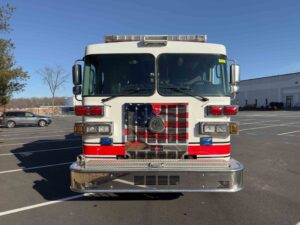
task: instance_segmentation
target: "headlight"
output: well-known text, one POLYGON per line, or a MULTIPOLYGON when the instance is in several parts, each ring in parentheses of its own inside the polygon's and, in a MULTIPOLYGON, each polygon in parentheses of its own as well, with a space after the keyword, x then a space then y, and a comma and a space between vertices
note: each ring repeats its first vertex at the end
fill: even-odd
POLYGON ((219 133, 227 133, 228 131, 228 125, 227 124, 225 125, 217 125, 216 128, 216 132, 219 133))
POLYGON ((204 125, 203 128, 204 133, 214 133, 215 131, 215 125, 204 125))
POLYGON ((98 128, 98 132, 101 134, 111 134, 111 125, 109 124, 102 124, 104 125, 99 125, 98 128))
POLYGON ((96 126, 87 125, 85 128, 85 132, 89 134, 94 134, 98 133, 98 127, 96 126))
POLYGON ((200 133, 203 134, 228 134, 229 132, 229 123, 202 123, 200 127, 201 127, 201 129, 200 133))

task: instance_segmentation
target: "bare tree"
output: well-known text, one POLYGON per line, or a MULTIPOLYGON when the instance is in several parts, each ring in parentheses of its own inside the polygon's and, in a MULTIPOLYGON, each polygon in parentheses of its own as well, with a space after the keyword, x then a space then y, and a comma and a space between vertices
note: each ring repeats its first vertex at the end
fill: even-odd
POLYGON ((49 87, 51 94, 52 99, 51 104, 52 102, 52 113, 54 113, 55 97, 56 91, 63 86, 64 83, 67 82, 68 75, 62 67, 63 66, 58 65, 55 67, 46 66, 38 71, 39 74, 41 75, 42 79, 47 86, 49 87))

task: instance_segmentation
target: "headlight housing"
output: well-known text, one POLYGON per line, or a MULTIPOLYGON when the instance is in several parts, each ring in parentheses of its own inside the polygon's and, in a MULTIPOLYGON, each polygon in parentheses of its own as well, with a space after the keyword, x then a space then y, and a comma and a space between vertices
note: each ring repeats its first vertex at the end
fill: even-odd
POLYGON ((206 122, 208 123, 201 123, 200 126, 200 134, 205 134, 214 135, 212 134, 219 135, 238 134, 238 132, 239 128, 238 123, 233 122, 223 123, 212 123, 206 122))
POLYGON ((111 135, 112 133, 112 123, 108 123, 104 122, 106 123, 76 123, 74 127, 74 133, 78 135, 111 135))

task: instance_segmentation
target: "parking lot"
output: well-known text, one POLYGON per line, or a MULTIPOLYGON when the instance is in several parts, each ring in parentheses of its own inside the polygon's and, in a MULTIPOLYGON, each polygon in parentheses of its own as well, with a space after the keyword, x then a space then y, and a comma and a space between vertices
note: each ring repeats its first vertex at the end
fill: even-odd
POLYGON ((81 139, 72 134, 73 124, 79 118, 73 117, 54 118, 54 122, 48 127, 19 127, 12 129, 0 128, 0 225, 32 224, 34 225, 71 224, 174 224, 265 224, 295 225, 300 223, 300 112, 294 111, 278 111, 262 112, 252 111, 242 112, 233 119, 240 122, 240 135, 232 137, 232 156, 244 164, 245 168, 244 177, 244 189, 237 193, 190 193, 178 195, 158 195, 124 194, 120 195, 106 194, 99 196, 85 196, 69 191, 69 165, 81 151, 81 139))

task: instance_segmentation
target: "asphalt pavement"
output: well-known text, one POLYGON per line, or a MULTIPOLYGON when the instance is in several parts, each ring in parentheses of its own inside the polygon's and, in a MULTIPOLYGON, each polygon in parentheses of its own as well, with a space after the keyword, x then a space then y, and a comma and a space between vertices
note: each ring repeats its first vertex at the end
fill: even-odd
POLYGON ((272 111, 266 112, 252 111, 250 112, 241 112, 232 119, 240 123, 240 134, 232 137, 232 156, 244 164, 244 189, 236 193, 194 193, 149 195, 143 194, 104 194, 97 196, 85 196, 69 190, 70 181, 69 166, 81 152, 81 139, 73 135, 73 123, 79 119, 75 117, 54 118, 54 123, 47 127, 19 127, 11 129, 0 128, 0 225, 16 225, 20 224, 41 225, 61 224, 65 225, 90 224, 141 224, 145 225, 192 224, 252 225, 257 224, 300 225, 300 111, 272 111))

